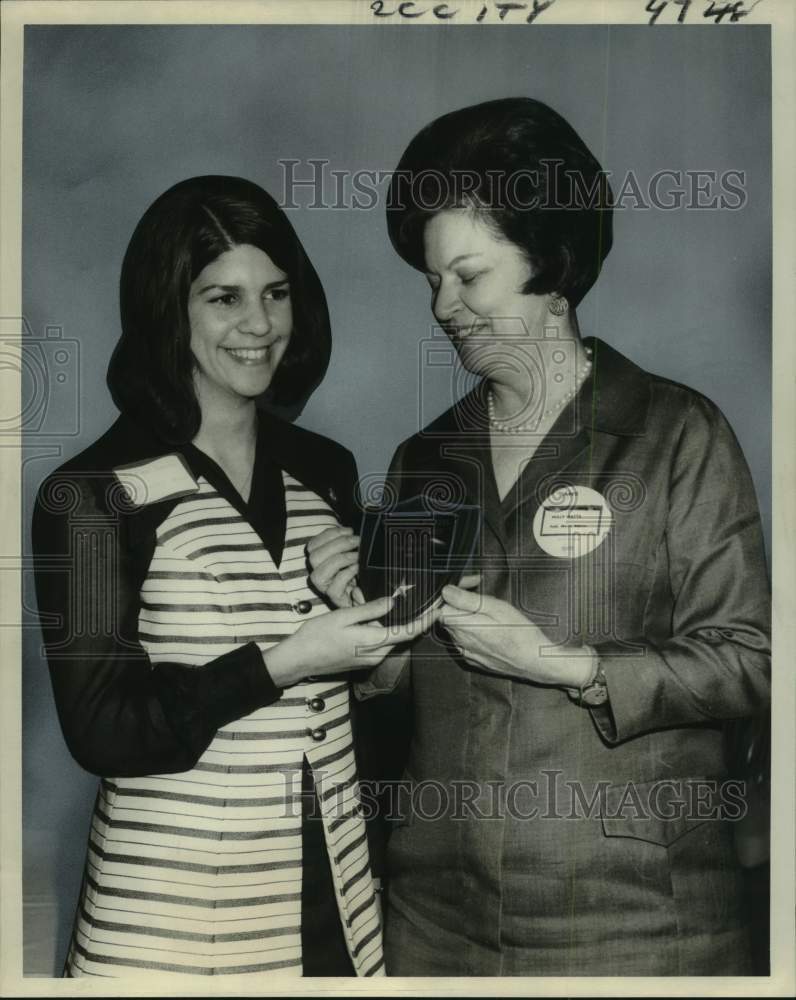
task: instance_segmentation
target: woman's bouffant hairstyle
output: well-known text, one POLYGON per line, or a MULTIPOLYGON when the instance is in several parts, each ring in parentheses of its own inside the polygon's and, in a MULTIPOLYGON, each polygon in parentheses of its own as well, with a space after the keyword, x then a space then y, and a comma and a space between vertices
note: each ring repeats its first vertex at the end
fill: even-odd
POLYGON ((454 207, 467 208, 483 216, 500 236, 524 250, 533 274, 522 290, 526 294, 558 293, 576 307, 593 284, 612 245, 612 192, 601 166, 571 126, 549 106, 530 98, 510 98, 485 102, 443 115, 422 129, 410 142, 391 180, 387 209, 388 231, 395 250, 416 269, 424 270, 423 229, 430 218, 441 210, 454 207))
POLYGON ((273 198, 257 185, 242 178, 210 175, 191 178, 172 186, 147 209, 133 233, 123 261, 120 284, 120 302, 122 334, 110 362, 107 380, 114 401, 122 412, 149 425, 161 438, 176 445, 190 441, 197 433, 202 420, 193 382, 194 359, 191 350, 187 307, 190 285, 206 266, 234 247, 247 244, 259 248, 288 276, 293 318, 293 334, 268 391, 268 399, 285 406, 300 400, 316 386, 328 367, 331 345, 329 316, 322 285, 289 220, 273 198))

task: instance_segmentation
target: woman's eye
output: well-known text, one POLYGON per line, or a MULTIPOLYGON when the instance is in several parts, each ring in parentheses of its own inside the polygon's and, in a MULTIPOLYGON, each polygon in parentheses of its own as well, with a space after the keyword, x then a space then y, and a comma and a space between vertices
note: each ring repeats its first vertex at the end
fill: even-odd
POLYGON ((479 277, 478 273, 470 275, 460 275, 459 277, 462 284, 467 285, 472 283, 479 277))
POLYGON ((272 289, 268 294, 272 300, 279 302, 289 299, 290 293, 288 286, 284 286, 278 288, 272 289))
POLYGON ((237 302, 237 296, 232 293, 227 293, 215 297, 210 300, 213 303, 217 303, 226 306, 231 306, 237 302))

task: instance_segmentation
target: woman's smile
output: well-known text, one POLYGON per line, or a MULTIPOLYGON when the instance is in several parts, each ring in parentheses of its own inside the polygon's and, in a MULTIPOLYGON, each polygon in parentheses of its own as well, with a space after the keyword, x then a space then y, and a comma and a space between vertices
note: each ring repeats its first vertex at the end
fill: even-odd
POLYGON ((227 353, 238 363, 244 365, 256 365, 265 363, 267 361, 273 345, 263 346, 265 347, 251 348, 233 348, 227 347, 221 348, 227 353))
POLYGON ((479 321, 465 326, 447 325, 445 328, 449 333, 453 337, 461 340, 488 329, 489 325, 488 321, 479 321))

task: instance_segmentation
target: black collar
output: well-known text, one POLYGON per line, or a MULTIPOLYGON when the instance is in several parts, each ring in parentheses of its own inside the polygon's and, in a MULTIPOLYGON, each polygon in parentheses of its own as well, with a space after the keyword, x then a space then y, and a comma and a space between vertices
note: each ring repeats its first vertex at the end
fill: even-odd
MULTIPOLYGON (((280 469, 284 470, 314 492, 326 499, 346 524, 351 519, 343 489, 336 492, 329 487, 336 481, 336 467, 342 450, 332 446, 328 440, 262 410, 258 410, 258 438, 255 474, 260 470, 259 483, 253 482, 249 505, 245 504, 216 463, 195 447, 169 444, 145 425, 122 414, 98 440, 61 467, 58 475, 87 474, 102 508, 108 504, 108 478, 115 468, 143 463, 170 454, 182 455, 193 478, 205 477, 255 528, 278 565, 281 560, 286 516, 280 469)), ((126 511, 114 508, 114 513, 122 515, 133 537, 140 539, 153 532, 174 506, 176 499, 167 499, 126 511)))
MULTIPOLYGON (((334 464, 339 456, 337 450, 330 448, 327 440, 258 408, 258 441, 271 461, 312 489, 320 488, 324 494, 330 479, 334 478, 334 464)), ((61 471, 108 472, 114 468, 154 459, 172 453, 181 453, 183 449, 160 438, 151 428, 122 413, 114 423, 98 440, 63 466, 61 471)), ((190 468, 191 458, 186 456, 190 468)))
POLYGON ((280 467, 269 453, 268 441, 262 427, 263 422, 259 421, 249 499, 245 500, 233 485, 221 466, 203 451, 192 444, 185 445, 180 450, 195 478, 204 477, 231 506, 249 523, 271 555, 276 566, 280 566, 283 553, 287 519, 285 495, 280 467))

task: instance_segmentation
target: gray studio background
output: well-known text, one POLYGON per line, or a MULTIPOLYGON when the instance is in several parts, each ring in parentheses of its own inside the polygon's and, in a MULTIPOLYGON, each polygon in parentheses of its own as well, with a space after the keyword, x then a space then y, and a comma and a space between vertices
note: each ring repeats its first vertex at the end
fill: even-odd
MULTIPOLYGON (((153 198, 179 179, 202 173, 231 173, 256 180, 280 198, 284 177, 279 158, 299 159, 296 176, 309 176, 309 158, 330 160, 328 170, 393 169, 410 136, 435 115, 485 99, 514 95, 538 96, 564 114, 616 178, 632 170, 643 180, 662 169, 746 170, 747 205, 740 211, 625 210, 615 216, 615 244, 600 280, 579 311, 583 334, 597 334, 647 368, 702 390, 725 410, 752 467, 768 536, 770 518, 770 59, 768 27, 549 27, 538 26, 360 27, 27 27, 25 36, 23 301, 26 318, 50 382, 37 384, 36 368, 22 375, 29 422, 23 477, 23 545, 28 549, 31 502, 43 475, 96 438, 116 416, 104 382, 107 363, 118 334, 117 287, 121 259, 134 225, 153 198)), ((424 369, 419 344, 429 333, 429 294, 424 279, 401 262, 388 244, 382 204, 372 211, 309 209, 313 192, 300 188, 291 217, 324 283, 333 320, 334 352, 328 376, 299 417, 301 423, 338 439, 354 450, 362 473, 382 473, 397 442, 448 405, 458 382, 448 369, 424 369)), ((78 892, 96 780, 71 761, 61 737, 40 649, 31 574, 22 580, 28 612, 23 661, 25 968, 28 974, 59 975, 78 892)))

